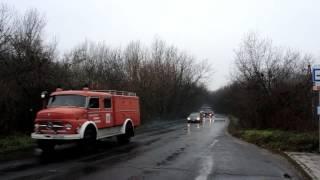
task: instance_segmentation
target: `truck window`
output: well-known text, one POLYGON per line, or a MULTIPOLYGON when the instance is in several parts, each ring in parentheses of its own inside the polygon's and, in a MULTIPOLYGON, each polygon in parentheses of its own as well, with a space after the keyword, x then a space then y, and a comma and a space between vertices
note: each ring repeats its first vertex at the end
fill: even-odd
POLYGON ((90 108, 99 108, 99 98, 95 97, 94 98, 90 98, 88 106, 90 108))
POLYGON ((107 97, 104 99, 104 108, 111 108, 111 99, 107 97))
POLYGON ((68 106, 83 107, 85 107, 86 98, 85 96, 77 95, 54 95, 52 96, 51 96, 48 103, 48 107, 68 106))

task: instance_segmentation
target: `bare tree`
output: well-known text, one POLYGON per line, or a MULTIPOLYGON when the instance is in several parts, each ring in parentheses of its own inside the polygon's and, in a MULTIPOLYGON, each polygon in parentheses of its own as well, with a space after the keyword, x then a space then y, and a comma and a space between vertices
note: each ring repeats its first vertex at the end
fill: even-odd
POLYGON ((219 100, 216 105, 219 106, 218 102, 225 101, 219 104, 224 106, 223 111, 229 110, 239 117, 243 126, 253 128, 276 128, 302 130, 310 129, 313 125, 310 103, 312 98, 310 78, 310 73, 307 69, 307 65, 311 63, 312 57, 307 55, 302 55, 300 52, 273 46, 271 40, 260 38, 256 33, 250 33, 245 38, 238 49, 235 52, 235 58, 236 72, 234 75, 234 79, 231 85, 225 88, 220 90, 213 96, 219 100), (224 96, 224 98, 216 97, 219 95, 224 96), (227 101, 222 99, 229 97, 227 101))
POLYGON ((157 39, 149 46, 144 46, 138 41, 129 43, 125 48, 111 48, 103 42, 97 42, 85 41, 68 52, 60 59, 56 56, 56 43, 45 41, 44 30, 46 23, 45 18, 35 9, 28 10, 22 16, 3 5, 0 8, 0 95, 0 128, 2 133, 13 131, 31 131, 35 114, 41 105, 40 92, 44 90, 50 91, 61 85, 64 89, 78 89, 87 84, 93 89, 112 89, 134 91, 138 93, 141 101, 141 109, 143 121, 158 117, 173 117, 182 116, 199 105, 207 94, 207 90, 204 84, 209 65, 205 61, 198 62, 195 58, 173 46, 168 46, 164 41, 157 39))
POLYGON ((4 132, 13 128, 27 129, 31 128, 34 114, 34 110, 38 109, 41 103, 40 102, 39 94, 42 89, 50 87, 52 83, 50 80, 53 80, 54 72, 52 68, 55 64, 53 59, 55 58, 55 47, 51 44, 46 44, 43 39, 43 32, 45 25, 45 21, 36 10, 30 10, 21 16, 17 14, 13 15, 13 10, 6 9, 3 5, 0 15, 1 27, 1 47, 2 51, 0 52, 1 62, 1 82, 0 89, 2 96, 0 99, 1 112, 0 119, 0 126, 3 127, 4 132))

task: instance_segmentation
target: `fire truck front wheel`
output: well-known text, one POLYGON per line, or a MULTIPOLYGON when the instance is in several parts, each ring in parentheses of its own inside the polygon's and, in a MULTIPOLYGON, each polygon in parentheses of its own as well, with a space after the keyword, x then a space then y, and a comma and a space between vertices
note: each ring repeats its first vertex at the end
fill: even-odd
POLYGON ((85 131, 84 134, 83 138, 81 142, 81 144, 86 146, 89 145, 93 145, 96 141, 96 136, 97 134, 95 128, 91 126, 88 126, 85 131))

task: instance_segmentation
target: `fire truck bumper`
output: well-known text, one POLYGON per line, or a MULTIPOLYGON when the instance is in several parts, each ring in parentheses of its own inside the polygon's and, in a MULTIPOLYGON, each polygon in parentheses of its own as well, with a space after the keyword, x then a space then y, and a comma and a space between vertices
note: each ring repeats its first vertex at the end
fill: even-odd
POLYGON ((32 133, 31 136, 31 138, 36 139, 51 140, 51 139, 54 140, 74 140, 81 139, 81 135, 79 134, 42 134, 32 133))

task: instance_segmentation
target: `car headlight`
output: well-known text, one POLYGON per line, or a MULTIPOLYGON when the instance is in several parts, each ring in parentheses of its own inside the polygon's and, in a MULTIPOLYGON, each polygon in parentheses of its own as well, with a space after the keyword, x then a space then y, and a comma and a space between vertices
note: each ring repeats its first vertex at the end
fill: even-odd
POLYGON ((197 117, 197 120, 200 120, 200 117, 197 117))
POLYGON ((191 120, 190 116, 189 118, 188 116, 187 120, 191 120))

